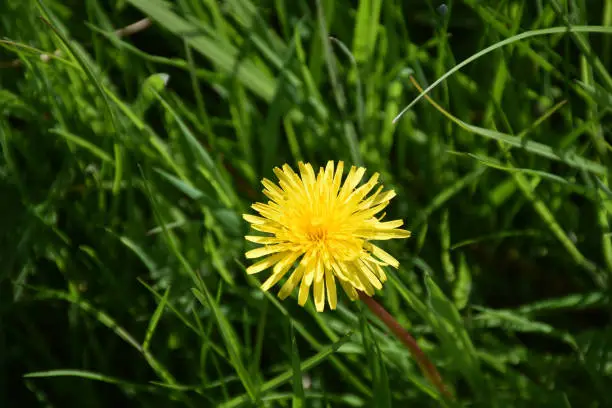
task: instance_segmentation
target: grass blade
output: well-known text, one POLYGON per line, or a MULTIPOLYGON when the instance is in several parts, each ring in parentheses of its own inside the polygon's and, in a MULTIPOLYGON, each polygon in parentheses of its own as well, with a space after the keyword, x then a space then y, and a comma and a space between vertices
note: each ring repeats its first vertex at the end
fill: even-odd
POLYGON ((612 27, 596 26, 573 26, 571 27, 555 27, 537 30, 533 30, 522 33, 503 40, 484 49, 466 59, 448 71, 442 76, 435 81, 423 91, 407 106, 394 118, 393 123, 397 122, 409 109, 434 88, 450 76, 462 68, 483 56, 504 46, 526 39, 538 36, 549 35, 571 32, 587 32, 607 34, 612 34, 612 27))
POLYGON ((292 408, 304 408, 306 403, 303 384, 303 373, 302 375, 299 352, 292 322, 290 320, 289 324, 290 328, 291 352, 291 361, 293 373, 293 379, 292 383, 293 389, 292 408))
POLYGON ((162 298, 159 302, 149 322, 145 336, 145 338, 142 346, 144 350, 148 350, 149 346, 158 323, 160 318, 164 311, 166 304, 168 300, 168 296, 170 292, 170 287, 168 287, 165 292, 162 298))

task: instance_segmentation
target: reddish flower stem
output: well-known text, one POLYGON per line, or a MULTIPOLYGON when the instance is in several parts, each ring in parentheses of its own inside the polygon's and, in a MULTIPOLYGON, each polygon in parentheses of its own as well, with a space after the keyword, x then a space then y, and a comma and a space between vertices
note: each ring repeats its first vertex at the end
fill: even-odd
POLYGON ((439 391, 445 398, 452 399, 452 396, 444 384, 442 378, 436 368, 421 349, 414 338, 404 329, 386 309, 372 298, 363 292, 359 292, 360 298, 375 315, 379 317, 382 321, 393 333, 408 349, 424 374, 429 380, 439 391))

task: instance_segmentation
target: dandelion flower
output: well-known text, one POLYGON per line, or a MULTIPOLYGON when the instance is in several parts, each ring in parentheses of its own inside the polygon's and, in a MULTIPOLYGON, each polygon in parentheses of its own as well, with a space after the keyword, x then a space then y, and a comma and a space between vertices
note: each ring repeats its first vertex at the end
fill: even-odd
POLYGON ((267 291, 278 282, 297 264, 277 295, 283 300, 299 285, 298 303, 303 306, 307 300, 312 286, 317 311, 323 311, 326 297, 331 309, 335 309, 337 302, 336 279, 352 300, 357 300, 359 290, 372 297, 375 289, 380 289, 387 278, 382 267, 388 265, 397 268, 400 262, 370 241, 409 238, 410 232, 399 228, 404 223, 400 220, 382 222, 377 216, 396 194, 392 191, 382 192, 382 185, 368 196, 378 183, 379 174, 375 173, 365 184, 357 187, 366 172, 365 168, 352 167, 342 184, 344 163, 330 161, 316 175, 311 164, 299 163, 299 175, 288 165, 273 170, 279 180, 278 185, 267 179, 263 179, 264 193, 270 200, 267 204, 256 203, 251 206, 260 216, 245 214, 244 218, 255 230, 270 235, 264 236, 245 236, 247 240, 263 246, 246 252, 246 258, 264 258, 247 268, 247 274, 255 274, 272 267, 272 273, 262 286, 263 290, 267 291))

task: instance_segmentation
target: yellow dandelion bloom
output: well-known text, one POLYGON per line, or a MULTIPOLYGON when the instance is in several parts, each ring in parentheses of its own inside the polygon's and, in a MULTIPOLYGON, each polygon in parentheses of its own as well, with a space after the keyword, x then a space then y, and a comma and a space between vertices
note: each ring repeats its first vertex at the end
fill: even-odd
POLYGON ((267 204, 256 203, 251 206, 260 216, 244 214, 244 219, 251 224, 253 229, 271 235, 265 236, 246 236, 246 240, 263 245, 246 253, 247 258, 265 258, 247 268, 247 274, 255 274, 272 267, 272 275, 262 284, 262 289, 267 291, 274 285, 298 262, 296 267, 280 290, 278 296, 283 299, 290 295, 299 282, 298 303, 303 306, 307 300, 312 285, 316 310, 323 311, 326 297, 331 310, 337 305, 336 278, 350 298, 354 300, 358 298, 357 289, 372 297, 375 288, 380 290, 387 277, 381 267, 389 265, 397 268, 400 262, 370 241, 410 237, 410 232, 398 228, 404 223, 400 220, 383 222, 374 216, 383 210, 395 195, 394 190, 382 192, 382 185, 367 198, 378 182, 379 174, 375 173, 365 184, 357 187, 366 172, 365 168, 352 167, 342 184, 344 163, 340 161, 334 170, 334 161, 330 162, 316 174, 310 164, 299 163, 299 177, 288 164, 273 170, 279 180, 278 185, 267 179, 263 179, 264 193, 270 200, 267 204))

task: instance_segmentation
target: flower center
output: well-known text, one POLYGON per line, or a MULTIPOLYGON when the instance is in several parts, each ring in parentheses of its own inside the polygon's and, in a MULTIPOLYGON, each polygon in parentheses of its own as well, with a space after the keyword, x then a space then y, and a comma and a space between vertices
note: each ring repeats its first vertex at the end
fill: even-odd
POLYGON ((328 229, 320 218, 315 218, 317 219, 312 220, 310 224, 306 230, 306 235, 311 242, 317 243, 321 243, 325 241, 327 237, 328 233, 328 229))

